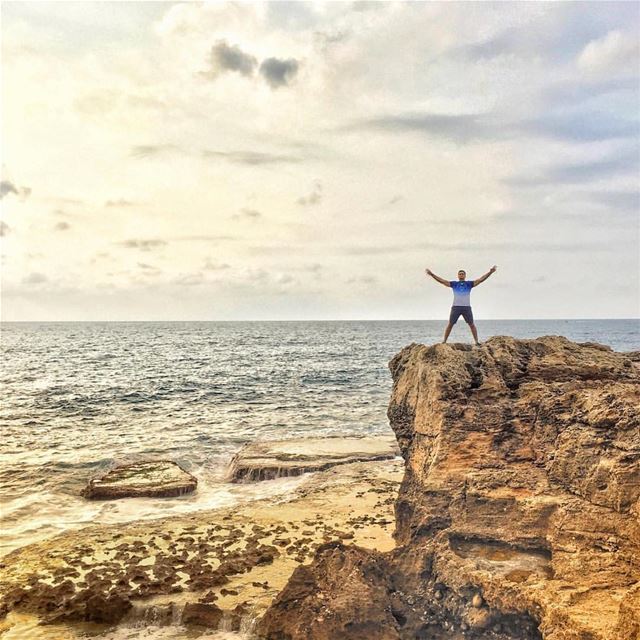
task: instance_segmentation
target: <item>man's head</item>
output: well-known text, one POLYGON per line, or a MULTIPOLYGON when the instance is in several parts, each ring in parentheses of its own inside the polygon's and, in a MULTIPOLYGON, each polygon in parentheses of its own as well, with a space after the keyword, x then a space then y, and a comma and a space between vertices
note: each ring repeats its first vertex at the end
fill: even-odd
POLYGON ((463 270, 459 270, 458 273, 458 280, 460 281, 464 281, 466 277, 466 272, 463 270))

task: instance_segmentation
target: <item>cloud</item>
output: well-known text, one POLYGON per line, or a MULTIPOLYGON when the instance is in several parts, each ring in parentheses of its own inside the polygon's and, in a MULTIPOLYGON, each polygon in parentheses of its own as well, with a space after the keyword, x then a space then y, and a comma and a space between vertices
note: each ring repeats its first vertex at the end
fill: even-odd
POLYGON ((527 174, 511 177, 504 180, 506 184, 519 187, 527 187, 548 184, 573 184, 597 180, 628 173, 636 173, 640 168, 640 155, 636 149, 630 149, 610 157, 588 162, 555 164, 545 168, 533 175, 531 171, 527 174))
POLYGON ((41 273, 37 272, 32 272, 22 280, 23 284, 38 284, 43 283, 48 281, 47 276, 41 273))
POLYGON ((386 131, 392 133, 423 133, 429 136, 463 144, 474 142, 512 140, 528 136, 576 142, 587 142, 635 137, 640 132, 640 124, 635 120, 629 120, 605 111, 577 109, 569 111, 550 112, 540 116, 511 121, 506 117, 502 117, 495 113, 453 114, 420 113, 387 115, 356 121, 339 128, 346 131, 375 130, 386 131))
POLYGON ((311 206, 316 205, 320 203, 322 198, 322 186, 320 182, 316 182, 313 189, 309 195, 301 197, 297 199, 297 203, 302 206, 311 206))
POLYGON ((143 271, 150 272, 154 272, 154 274, 160 273, 161 270, 157 267, 153 265, 147 264, 149 263, 138 262, 137 264, 143 271))
POLYGON ((603 205, 615 210, 626 211, 631 211, 636 213, 640 212, 640 190, 614 190, 595 192, 588 192, 588 198, 603 205))
POLYGON ((104 207, 127 207, 132 206, 136 204, 123 198, 115 200, 106 200, 104 207))
POLYGON ((346 280, 346 284, 367 285, 371 285, 375 284, 379 281, 375 276, 369 275, 364 275, 362 276, 352 277, 346 280))
POLYGON ((231 45, 225 40, 218 40, 211 48, 209 56, 210 69, 203 74, 210 78, 216 78, 220 75, 225 73, 232 72, 238 73, 246 77, 252 76, 258 63, 255 57, 241 50, 239 46, 235 45, 231 45))
POLYGON ((501 129, 488 121, 488 114, 467 114, 409 113, 407 114, 392 114, 356 121, 340 128, 349 131, 355 131, 372 129, 394 133, 415 132, 421 132, 436 137, 464 143, 474 140, 492 139, 501 134, 501 129))
POLYGON ((139 249, 143 251, 149 251, 158 247, 166 245, 168 243, 164 240, 160 239, 131 239, 121 242, 117 242, 118 245, 126 248, 139 249))
POLYGON ((534 252, 571 252, 606 251, 615 250, 607 243, 563 242, 533 242, 499 242, 491 243, 471 242, 460 244, 438 242, 408 243, 401 244, 344 246, 339 248, 339 253, 352 256, 386 255, 405 254, 411 252, 434 251, 454 251, 458 252, 481 251, 519 252, 523 251, 534 252))
POLYGON ((0 237, 3 237, 7 235, 11 230, 8 224, 7 225, 4 221, 0 221, 0 237))
POLYGON ((173 281, 173 283, 185 286, 194 286, 206 283, 206 281, 203 274, 200 272, 195 272, 193 273, 183 274, 177 277, 173 281))
POLYGON ((211 258, 207 258, 203 266, 203 269, 211 271, 217 271, 226 270, 230 268, 230 264, 226 263, 212 262, 211 258))
POLYGON ((301 158, 288 155, 268 153, 252 151, 228 151, 202 150, 202 156, 206 158, 220 158, 225 159, 233 163, 252 166, 288 163, 296 163, 301 162, 301 158))
POLYGON ((64 203, 63 204, 78 205, 85 204, 82 200, 74 198, 60 197, 49 197, 45 199, 52 202, 64 203))
POLYGON ((68 213, 61 209, 54 209, 52 213, 57 216, 68 217, 73 217, 73 215, 68 213))
POLYGON ((68 230, 72 227, 71 226, 68 222, 64 221, 59 221, 61 222, 56 223, 54 227, 55 231, 64 231, 68 230))
POLYGON ((4 198, 7 195, 11 193, 19 194, 19 191, 13 183, 9 181, 4 180, 0 182, 0 198, 4 198))
POLYGON ((132 147, 130 154, 131 156, 139 158, 148 158, 171 152, 181 151, 179 146, 172 144, 160 144, 158 145, 137 145, 132 147))
POLYGON ((8 180, 2 180, 0 183, 0 199, 4 199, 4 197, 10 194, 15 194, 22 200, 26 199, 31 193, 31 188, 27 187, 18 187, 12 182, 8 180))
POLYGON ((607 75, 621 71, 627 74, 637 74, 638 66, 638 59, 640 55, 640 41, 637 33, 626 33, 620 30, 612 30, 602 37, 589 42, 584 48, 577 59, 577 65, 580 70, 596 75, 607 75))
POLYGON ((262 213, 254 209, 248 208, 244 208, 240 210, 240 213, 234 214, 231 217, 236 220, 241 219, 257 220, 262 217, 262 213))
POLYGON ((263 60, 258 71, 272 89, 276 89, 282 86, 288 86, 297 74, 299 66, 298 60, 292 58, 286 59, 280 59, 273 57, 263 60))
POLYGON ((558 113, 550 113, 531 120, 525 120, 515 125, 516 130, 526 134, 532 134, 540 137, 577 142, 588 142, 629 138, 636 138, 640 132, 640 125, 637 120, 635 121, 617 117, 611 113, 597 110, 574 110, 558 113))
POLYGON ((193 235, 189 236, 176 236, 170 240, 179 242, 183 241, 186 242, 197 241, 210 242, 229 241, 233 241, 239 239, 235 236, 223 235, 193 235))

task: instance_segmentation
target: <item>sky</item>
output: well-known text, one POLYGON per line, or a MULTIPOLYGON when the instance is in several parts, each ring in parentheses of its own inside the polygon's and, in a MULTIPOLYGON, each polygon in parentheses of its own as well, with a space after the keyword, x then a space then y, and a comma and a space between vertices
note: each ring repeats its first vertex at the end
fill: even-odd
POLYGON ((471 293, 475 318, 637 318, 640 308, 640 3, 214 2, 2 2, 2 53, 1 320, 153 320, 446 319, 452 300, 451 291, 425 276, 425 267, 450 280, 461 267, 474 280, 497 264, 497 272, 471 293))

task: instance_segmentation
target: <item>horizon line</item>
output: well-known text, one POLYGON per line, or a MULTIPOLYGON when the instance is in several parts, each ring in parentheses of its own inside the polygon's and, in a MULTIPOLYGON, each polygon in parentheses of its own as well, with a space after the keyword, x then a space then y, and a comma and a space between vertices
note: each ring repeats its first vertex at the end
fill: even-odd
MULTIPOLYGON (((82 320, 78 319, 64 320, 0 320, 0 324, 19 323, 111 323, 130 323, 134 322, 145 323, 211 322, 222 323, 245 322, 446 322, 447 318, 437 318, 391 319, 384 318, 378 319, 278 319, 177 319, 140 319, 118 320, 107 319, 101 320, 82 320)), ((526 322, 539 321, 640 321, 640 317, 600 317, 578 318, 494 318, 476 319, 475 322, 518 321, 526 322)))

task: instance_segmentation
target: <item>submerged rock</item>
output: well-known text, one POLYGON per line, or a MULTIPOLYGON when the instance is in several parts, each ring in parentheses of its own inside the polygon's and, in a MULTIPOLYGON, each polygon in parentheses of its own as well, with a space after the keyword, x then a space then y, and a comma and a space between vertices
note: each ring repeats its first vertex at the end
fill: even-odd
POLYGON ((307 472, 324 470, 336 465, 352 463, 390 459, 400 455, 396 440, 393 434, 381 436, 361 436, 296 439, 251 443, 243 447, 232 459, 228 474, 232 482, 249 482, 274 479, 280 477, 300 475, 307 472))
POLYGON ((147 461, 116 467, 100 478, 92 479, 81 494, 88 499, 114 499, 128 497, 173 497, 193 492, 197 486, 197 479, 174 462, 170 461, 147 461))
POLYGON ((405 473, 395 508, 397 549, 383 553, 335 543, 321 547, 311 565, 298 568, 258 625, 259 638, 298 640, 450 640, 639 640, 640 632, 640 372, 629 356, 592 343, 580 345, 559 337, 549 336, 530 341, 495 336, 478 348, 465 345, 409 345, 389 362, 394 384, 388 415, 405 458, 405 473))

